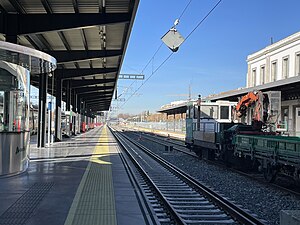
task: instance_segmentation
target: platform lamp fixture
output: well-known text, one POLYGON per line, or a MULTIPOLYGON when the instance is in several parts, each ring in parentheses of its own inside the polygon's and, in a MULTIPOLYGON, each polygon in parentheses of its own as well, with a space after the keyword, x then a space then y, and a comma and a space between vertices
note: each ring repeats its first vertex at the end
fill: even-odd
POLYGON ((200 131, 200 120, 201 114, 200 116, 201 112, 201 96, 199 93, 197 103, 198 110, 196 111, 198 111, 197 118, 197 131, 200 131))

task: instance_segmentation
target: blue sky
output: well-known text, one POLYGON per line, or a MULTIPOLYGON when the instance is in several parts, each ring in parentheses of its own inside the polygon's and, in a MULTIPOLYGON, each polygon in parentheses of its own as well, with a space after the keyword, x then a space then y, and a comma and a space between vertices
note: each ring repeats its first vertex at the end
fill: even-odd
MULTIPOLYGON (((119 102, 119 106, 124 106, 117 113, 139 113, 146 110, 154 112, 163 105, 172 101, 186 99, 187 97, 175 95, 188 94, 188 88, 190 83, 194 97, 199 94, 204 96, 245 86, 247 67, 246 56, 270 44, 271 36, 275 42, 300 30, 300 0, 223 0, 218 7, 167 62, 138 92, 138 96, 133 96, 126 104, 119 102)), ((174 21, 179 17, 189 0, 141 0, 122 68, 121 73, 140 73, 161 43, 160 38, 170 29, 174 21)), ((193 0, 186 11, 177 27, 178 31, 185 37, 218 1, 216 0, 193 0)), ((150 76, 152 69, 157 67, 170 53, 170 49, 163 45, 153 61, 144 73, 146 78, 150 76)), ((124 89, 132 84, 133 80, 118 80, 118 94, 122 93, 124 89)), ((136 81, 128 91, 132 93, 141 85, 142 81, 136 81)), ((122 98, 128 99, 129 95, 123 94, 122 98)))

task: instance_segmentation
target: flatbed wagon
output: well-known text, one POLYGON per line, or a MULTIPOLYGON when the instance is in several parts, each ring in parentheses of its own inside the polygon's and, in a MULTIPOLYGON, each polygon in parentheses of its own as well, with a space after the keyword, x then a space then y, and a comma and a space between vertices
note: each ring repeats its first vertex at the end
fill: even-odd
POLYGON ((277 173, 280 172, 288 175, 294 177, 294 179, 299 180, 300 178, 300 138, 298 137, 279 136, 271 135, 248 135, 238 134, 233 137, 234 154, 239 157, 248 157, 252 160, 255 160, 259 162, 266 178, 270 181, 274 180, 277 173))

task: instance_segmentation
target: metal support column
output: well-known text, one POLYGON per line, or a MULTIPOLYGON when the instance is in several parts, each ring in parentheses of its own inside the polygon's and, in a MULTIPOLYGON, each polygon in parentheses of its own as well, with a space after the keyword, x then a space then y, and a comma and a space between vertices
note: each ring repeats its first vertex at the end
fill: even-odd
POLYGON ((168 112, 166 115, 166 129, 168 132, 168 112))
POLYGON ((76 94, 74 88, 71 92, 71 98, 72 110, 74 113, 72 117, 72 132, 75 136, 76 134, 76 120, 77 116, 76 115, 77 111, 76 104, 76 94))
POLYGON ((65 83, 66 81, 66 111, 70 111, 71 109, 71 93, 70 80, 66 80, 65 83))
POLYGON ((45 147, 46 137, 46 130, 47 102, 47 96, 48 78, 48 74, 40 74, 39 85, 39 105, 38 124, 38 140, 37 147, 45 147))
POLYGON ((175 133, 176 121, 176 114, 174 112, 173 118, 174 122, 173 120, 174 126, 174 128, 173 129, 175 133))
POLYGON ((201 105, 201 95, 198 95, 198 101, 197 102, 198 108, 197 112, 198 110, 197 119, 197 131, 200 131, 200 125, 201 111, 201 107, 200 109, 201 105))
POLYGON ((88 114, 87 104, 88 103, 84 102, 84 115, 85 121, 84 119, 85 123, 85 126, 86 124, 85 128, 86 132, 88 129, 88 119, 87 114, 88 116, 87 112, 88 114))
POLYGON ((85 130, 86 120, 86 114, 85 101, 83 101, 81 105, 82 107, 81 113, 82 117, 82 127, 80 128, 84 131, 83 132, 87 131, 85 130))
POLYGON ((183 131, 183 125, 184 127, 183 122, 183 115, 184 114, 180 113, 180 131, 183 131))
POLYGON ((52 73, 50 73, 48 74, 51 79, 51 99, 49 103, 48 104, 48 145, 50 145, 50 143, 53 143, 53 132, 52 134, 53 128, 52 130, 53 113, 54 107, 53 103, 53 99, 54 89, 53 91, 54 85, 54 74, 52 73))
POLYGON ((75 94, 75 103, 76 115, 76 119, 75 121, 76 125, 75 134, 81 133, 80 132, 80 122, 79 124, 80 118, 80 108, 79 110, 80 104, 78 104, 78 100, 79 98, 77 94, 75 94))
POLYGON ((82 113, 81 104, 81 100, 79 96, 77 94, 76 100, 77 98, 77 105, 78 119, 78 133, 81 133, 81 123, 82 113))
POLYGON ((85 117, 86 131, 88 130, 88 111, 87 104, 88 103, 84 102, 84 107, 85 117))
POLYGON ((61 111, 62 93, 62 81, 60 77, 56 77, 56 103, 55 120, 55 141, 60 141, 62 140, 61 123, 61 111))

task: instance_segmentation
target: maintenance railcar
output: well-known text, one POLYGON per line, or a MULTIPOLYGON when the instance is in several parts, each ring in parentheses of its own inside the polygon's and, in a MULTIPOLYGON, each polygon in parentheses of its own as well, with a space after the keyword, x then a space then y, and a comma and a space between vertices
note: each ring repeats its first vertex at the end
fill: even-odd
POLYGON ((220 101, 214 102, 192 102, 187 106, 186 133, 185 144, 190 148, 200 157, 211 160, 220 160, 225 161, 228 165, 250 167, 263 171, 265 178, 270 182, 274 181, 277 174, 284 174, 294 178, 296 180, 300 180, 300 137, 294 137, 282 136, 281 132, 286 130, 278 120, 280 117, 280 93, 276 92, 269 92, 265 93, 256 93, 250 95, 256 96, 253 101, 249 103, 249 99, 244 98, 239 102, 220 101), (249 120, 249 114, 253 118, 251 126, 244 123, 249 120), (243 109, 243 118, 236 117, 240 114, 237 109, 243 109), (248 118, 244 117, 247 113, 248 118), (247 105, 240 105, 246 103, 247 105))
POLYGON ((223 131, 229 128, 233 125, 234 118, 233 117, 233 108, 238 103, 227 101, 219 101, 215 102, 201 102, 200 106, 197 102, 192 102, 187 106, 186 121, 186 135, 185 142, 188 147, 193 149, 198 155, 208 159, 214 158, 214 154, 216 154, 221 147, 222 143, 222 139, 221 136, 223 131))

